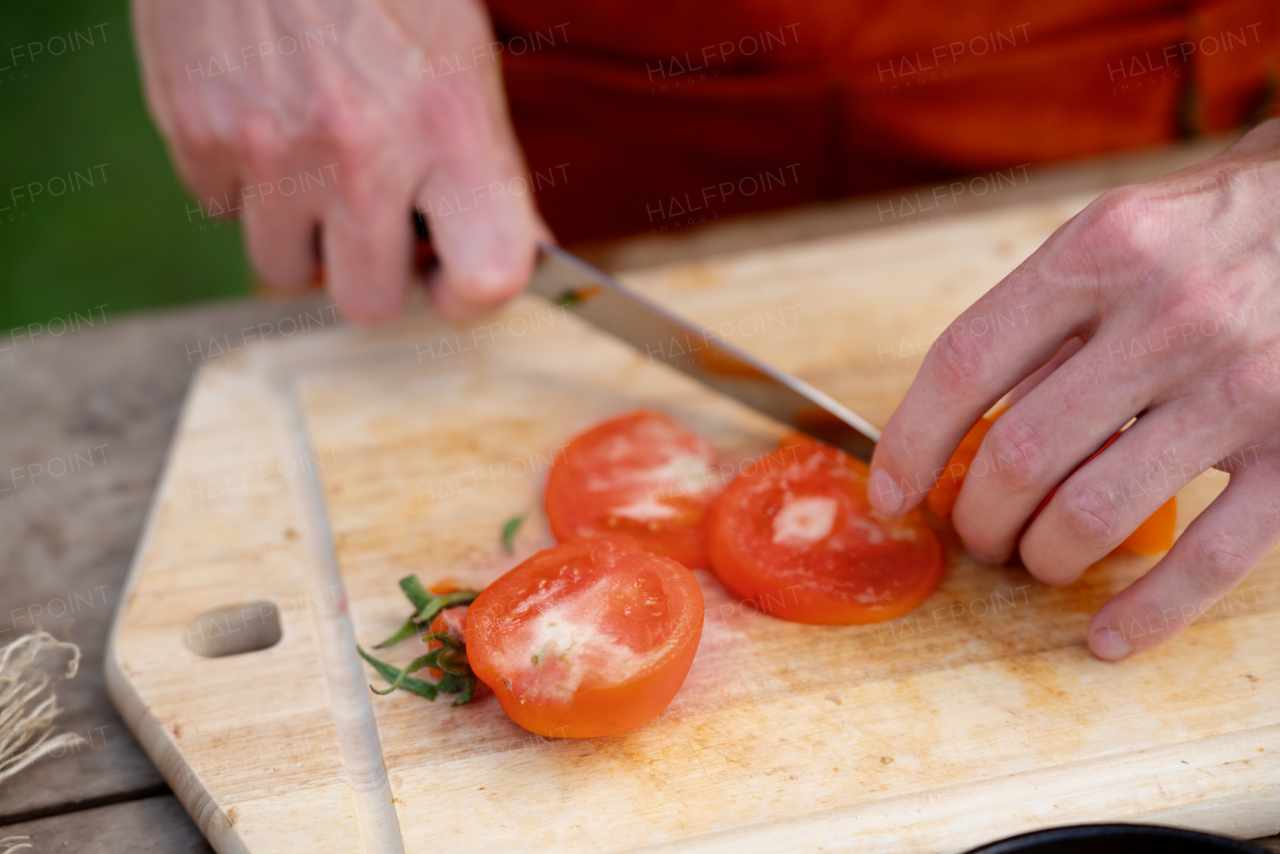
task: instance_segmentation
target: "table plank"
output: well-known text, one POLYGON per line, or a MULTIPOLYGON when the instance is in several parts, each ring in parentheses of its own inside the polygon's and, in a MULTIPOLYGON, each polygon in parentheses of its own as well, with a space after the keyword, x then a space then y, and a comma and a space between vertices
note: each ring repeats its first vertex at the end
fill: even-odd
MULTIPOLYGON (((24 836, 32 854, 61 851, 84 852, 129 852, 133 854, 211 854, 213 850, 175 797, 164 795, 0 827, 0 840, 24 836)), ((9 845, 0 845, 1 852, 9 845)), ((22 844, 14 840, 10 845, 22 844)))
POLYGON ((0 823, 73 809, 77 804, 155 792, 163 781, 106 698, 101 660, 108 630, 189 381, 200 360, 214 350, 243 346, 244 336, 282 336, 305 315, 337 322, 329 300, 316 296, 300 302, 238 301, 182 310, 95 319, 95 325, 61 335, 39 334, 32 340, 0 332, 0 381, 4 403, 0 410, 0 566, 5 574, 0 594, 0 643, 6 643, 38 626, 78 645, 83 654, 79 676, 57 688, 63 712, 56 723, 60 730, 80 734, 88 743, 42 760, 0 787, 0 823))

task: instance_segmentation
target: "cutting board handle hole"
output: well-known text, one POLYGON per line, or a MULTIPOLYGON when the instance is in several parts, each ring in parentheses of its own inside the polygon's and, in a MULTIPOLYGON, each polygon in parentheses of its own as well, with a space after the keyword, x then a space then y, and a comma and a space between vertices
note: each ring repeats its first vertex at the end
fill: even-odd
POLYGON ((238 655, 270 648, 280 642, 282 631, 278 609, 272 601, 261 600, 212 609, 202 613, 185 627, 185 643, 191 651, 204 658, 216 658, 238 655))

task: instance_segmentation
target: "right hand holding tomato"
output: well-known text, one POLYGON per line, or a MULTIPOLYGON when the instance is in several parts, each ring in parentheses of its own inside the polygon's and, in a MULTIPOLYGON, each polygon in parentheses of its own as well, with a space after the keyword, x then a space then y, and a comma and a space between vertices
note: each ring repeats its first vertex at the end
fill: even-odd
POLYGON ((970 552, 989 563, 1003 563, 1016 552, 1030 572, 1045 583, 1067 584, 1120 543, 1185 484, 1212 466, 1231 473, 1229 487, 1190 525, 1157 566, 1102 607, 1088 629, 1089 648, 1100 658, 1117 661, 1174 637, 1243 578, 1280 538, 1280 302, 1275 297, 1280 268, 1280 119, 1262 124, 1214 159, 1155 181, 1106 193, 1051 236, 1032 256, 964 313, 933 346, 905 399, 889 421, 874 455, 869 493, 881 513, 902 514, 925 497, 965 433, 984 411, 1017 385, 1025 392, 983 438, 973 463, 988 474, 968 477, 955 500, 953 523, 970 552), (1028 317, 979 335, 976 319, 1028 317), (1135 422, 1105 451, 1089 457, 1132 418, 1135 422))

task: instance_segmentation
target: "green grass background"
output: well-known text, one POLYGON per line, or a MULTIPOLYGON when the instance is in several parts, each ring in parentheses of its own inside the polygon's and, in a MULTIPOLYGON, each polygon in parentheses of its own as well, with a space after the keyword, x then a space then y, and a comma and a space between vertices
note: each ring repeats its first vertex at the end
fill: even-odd
POLYGON ((162 142, 145 109, 125 0, 6 0, 0 4, 0 67, 10 67, 0 72, 0 209, 0 253, 0 330, 88 311, 105 302, 108 313, 250 293, 250 282, 238 226, 204 221, 186 211, 196 204, 177 179, 162 142), (22 195, 15 206, 10 189, 74 171, 84 173, 105 162, 105 184, 95 168, 96 184, 52 199, 47 192, 31 200, 22 195), (72 30, 93 32, 94 45, 50 57, 48 39, 72 30), (30 60, 25 44, 40 41, 47 50, 30 60))

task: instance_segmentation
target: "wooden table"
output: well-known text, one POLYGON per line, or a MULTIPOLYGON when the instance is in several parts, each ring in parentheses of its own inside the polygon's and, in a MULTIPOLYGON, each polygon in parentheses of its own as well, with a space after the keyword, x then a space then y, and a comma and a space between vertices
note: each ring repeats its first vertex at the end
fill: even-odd
MULTIPOLYGON (((80 676, 60 687, 60 729, 81 734, 89 746, 44 759, 0 789, 0 836, 27 836, 35 851, 204 852, 210 848, 112 708, 103 685, 100 654, 189 380, 202 359, 213 351, 241 346, 245 339, 294 336, 304 314, 338 323, 328 299, 315 295, 299 302, 240 301, 106 319, 61 336, 41 335, 32 340, 0 334, 0 436, 0 565, 3 575, 0 644, 39 626, 80 646, 84 655, 80 676), (68 467, 51 462, 72 459, 68 467)), ((851 231, 920 227, 931 217, 956 216, 971 210, 1147 180, 1210 155, 1224 143, 1213 141, 1020 172, 1014 185, 980 196, 945 197, 935 211, 911 213, 901 203, 902 193, 723 221, 710 227, 581 248, 583 254, 610 270, 634 268, 851 231)), ((1280 836, 1259 843, 1280 853, 1280 836)))

